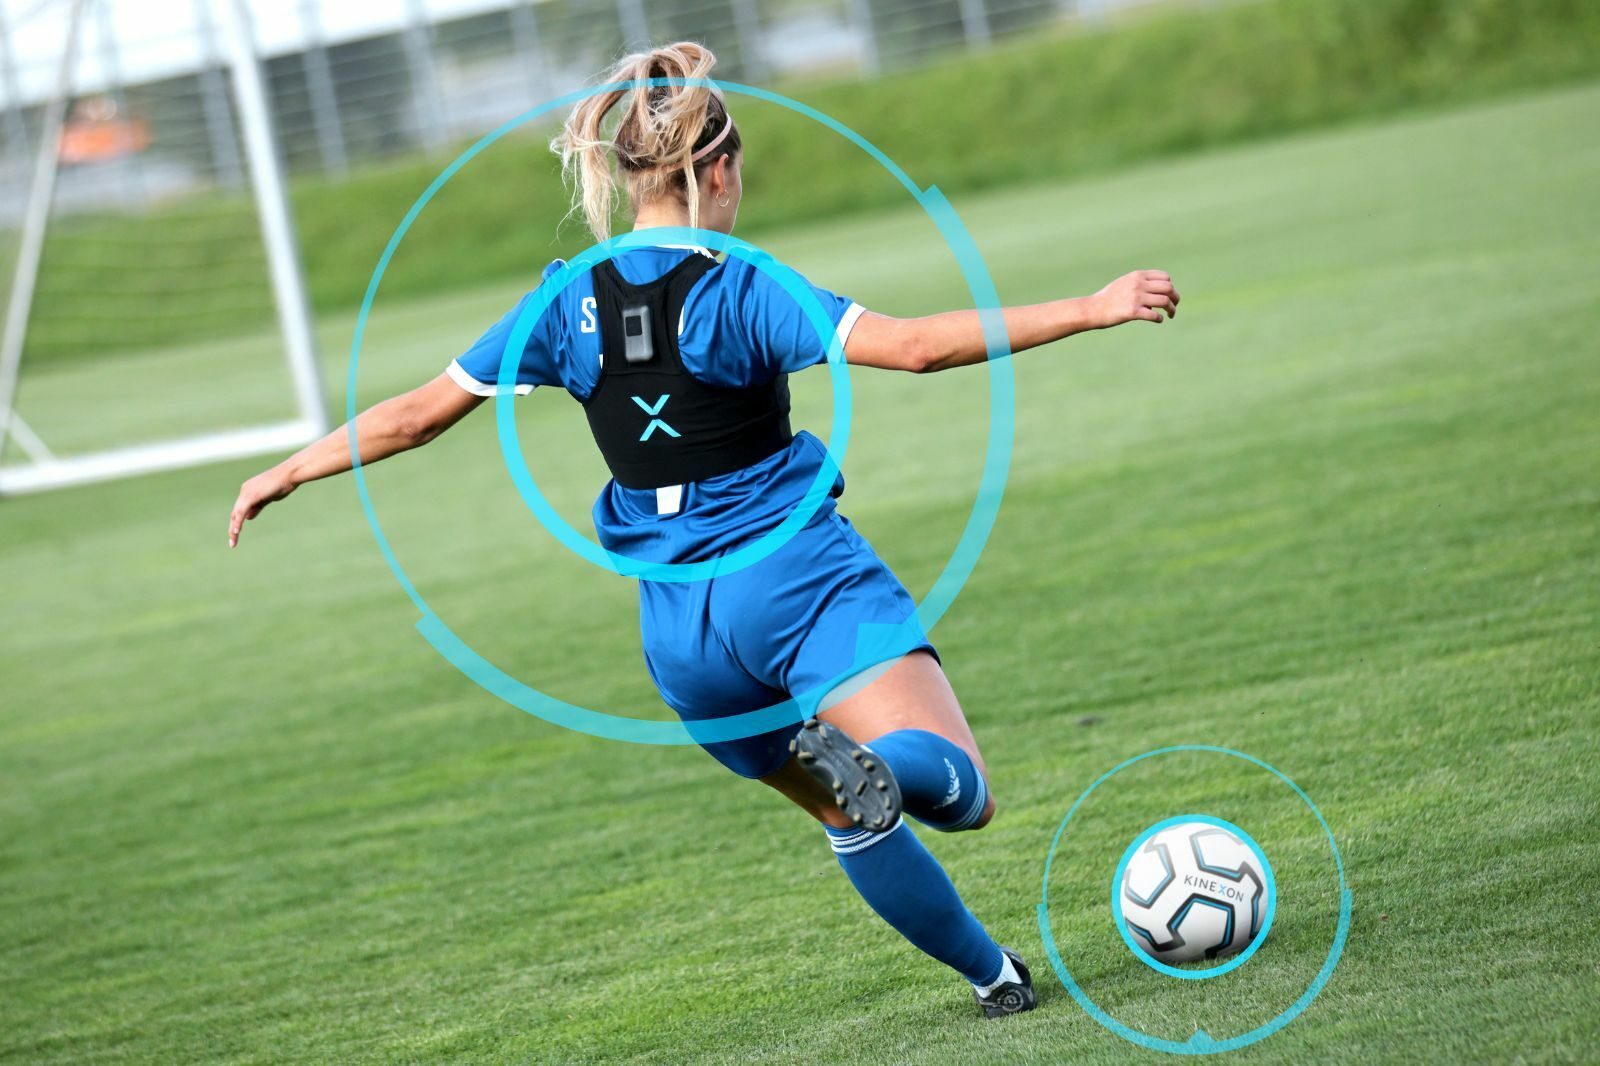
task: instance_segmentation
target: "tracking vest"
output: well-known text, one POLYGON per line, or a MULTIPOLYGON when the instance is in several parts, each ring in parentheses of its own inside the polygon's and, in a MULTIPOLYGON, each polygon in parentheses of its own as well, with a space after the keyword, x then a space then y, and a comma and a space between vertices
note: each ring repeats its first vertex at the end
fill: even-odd
POLYGON ((786 374, 752 388, 720 388, 695 379, 682 364, 678 342, 678 325, 689 290, 704 275, 721 264, 709 256, 695 252, 663 276, 640 286, 625 281, 609 259, 591 269, 602 352, 598 381, 583 406, 595 440, 617 484, 634 489, 652 489, 698 481, 743 469, 787 447, 793 438, 789 421, 790 402, 786 374))

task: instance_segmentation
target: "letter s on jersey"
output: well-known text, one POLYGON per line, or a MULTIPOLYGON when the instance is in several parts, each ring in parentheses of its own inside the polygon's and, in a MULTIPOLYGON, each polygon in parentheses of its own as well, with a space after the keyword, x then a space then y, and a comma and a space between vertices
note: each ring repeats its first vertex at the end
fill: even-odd
POLYGON ((580 333, 597 333, 597 303, 596 298, 591 296, 583 299, 581 305, 580 333))

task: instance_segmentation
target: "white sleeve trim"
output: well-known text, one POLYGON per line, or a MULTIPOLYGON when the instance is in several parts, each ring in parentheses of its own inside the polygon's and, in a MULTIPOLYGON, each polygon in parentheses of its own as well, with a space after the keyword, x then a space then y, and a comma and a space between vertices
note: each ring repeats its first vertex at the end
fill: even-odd
MULTIPOLYGON (((497 394, 498 386, 493 382, 486 383, 478 381, 457 360, 452 360, 445 371, 453 382, 467 392, 480 397, 492 397, 497 394)), ((517 383, 514 387, 514 395, 523 396, 530 394, 535 389, 533 385, 517 383)))
POLYGON ((836 329, 836 333, 841 350, 844 346, 857 321, 866 310, 864 306, 856 302, 852 302, 841 318, 836 329))

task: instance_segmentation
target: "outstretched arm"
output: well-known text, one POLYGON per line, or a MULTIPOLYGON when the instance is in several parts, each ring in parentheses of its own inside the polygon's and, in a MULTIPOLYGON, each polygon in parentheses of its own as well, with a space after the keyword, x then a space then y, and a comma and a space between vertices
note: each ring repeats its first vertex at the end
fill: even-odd
MULTIPOLYGON (((1167 272, 1144 269, 1122 276, 1092 296, 1062 299, 1034 305, 1005 307, 1003 313, 1012 352, 1019 352, 1079 333, 1138 320, 1157 322, 1175 316, 1180 297, 1167 272)), ((930 372, 983 362, 988 354, 978 310, 964 310, 905 319, 864 312, 849 333, 845 349, 846 360, 851 364, 916 372, 930 372)))
MULTIPOLYGON (((428 443, 482 403, 483 398, 466 392, 444 373, 425 385, 368 408, 354 419, 362 464, 368 464, 428 443)), ((236 546, 244 522, 256 517, 268 504, 284 498, 301 484, 352 469, 348 423, 243 484, 230 515, 228 546, 236 546)))

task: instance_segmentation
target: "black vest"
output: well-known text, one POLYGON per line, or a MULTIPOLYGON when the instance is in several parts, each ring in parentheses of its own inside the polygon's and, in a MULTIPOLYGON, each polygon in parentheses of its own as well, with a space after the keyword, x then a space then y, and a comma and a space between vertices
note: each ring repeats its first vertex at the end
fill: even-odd
POLYGON ((752 388, 720 388, 697 380, 682 366, 676 331, 688 292, 699 278, 721 264, 698 251, 655 281, 636 286, 624 280, 610 260, 600 262, 592 270, 602 353, 598 380, 584 407, 593 436, 616 482, 628 488, 649 489, 701 480, 745 468, 786 447, 792 439, 786 375, 752 388))

